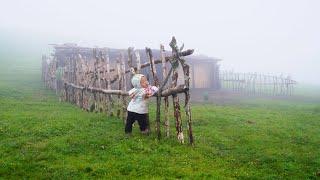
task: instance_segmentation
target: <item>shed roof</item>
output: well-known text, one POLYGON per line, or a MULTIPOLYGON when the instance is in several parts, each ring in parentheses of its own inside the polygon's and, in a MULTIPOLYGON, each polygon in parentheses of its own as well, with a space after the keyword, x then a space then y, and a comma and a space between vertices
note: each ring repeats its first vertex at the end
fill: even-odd
MULTIPOLYGON (((83 56, 89 57, 93 57, 93 50, 96 48, 91 47, 83 47, 76 45, 78 44, 70 43, 66 43, 64 44, 52 44, 55 50, 55 55, 58 56, 70 56, 70 57, 75 54, 80 54, 83 56)), ((194 63, 200 62, 215 63, 219 61, 221 61, 221 59, 205 56, 207 55, 191 55, 184 58, 189 62, 194 63)), ((123 54, 126 59, 128 58, 127 49, 106 48, 97 48, 99 50, 107 49, 109 57, 111 61, 115 61, 119 56, 121 52, 125 52, 123 54)), ((148 61, 147 56, 145 52, 145 49, 135 49, 140 52, 140 56, 141 60, 142 63, 148 61)), ((155 59, 159 59, 160 57, 160 50, 156 49, 152 49, 152 52, 155 59)), ((165 51, 167 57, 171 55, 171 51, 165 51)))

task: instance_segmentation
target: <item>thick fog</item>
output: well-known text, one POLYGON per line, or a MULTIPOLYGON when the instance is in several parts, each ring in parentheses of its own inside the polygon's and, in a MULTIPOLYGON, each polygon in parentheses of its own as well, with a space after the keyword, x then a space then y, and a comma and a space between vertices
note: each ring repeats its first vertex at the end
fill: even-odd
POLYGON ((166 0, 156 1, 145 0, 127 1, 122 0, 110 1, 89 0, 85 1, 77 0, 10 0, 1 2, 0 9, 0 36, 8 42, 12 41, 24 44, 27 47, 41 45, 45 48, 47 44, 71 42, 86 46, 103 46, 121 48, 132 46, 139 48, 149 47, 158 48, 160 43, 166 43, 167 50, 170 39, 174 34, 179 42, 184 42, 186 48, 194 48, 196 54, 202 54, 222 59, 220 63, 222 69, 240 72, 257 72, 288 75, 299 82, 304 83, 320 84, 320 0, 235 0, 205 1, 201 0, 193 1, 166 0))

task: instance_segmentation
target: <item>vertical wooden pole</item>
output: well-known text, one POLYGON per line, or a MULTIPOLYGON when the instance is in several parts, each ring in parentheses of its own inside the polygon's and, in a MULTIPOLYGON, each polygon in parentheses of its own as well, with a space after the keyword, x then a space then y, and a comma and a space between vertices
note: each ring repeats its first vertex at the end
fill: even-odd
MULTIPOLYGON (((79 70, 80 72, 79 66, 80 62, 79 64, 79 59, 78 54, 75 54, 75 83, 73 84, 78 85, 79 85, 79 70)), ((75 104, 80 107, 80 91, 79 89, 75 89, 75 102, 76 102, 75 104)))
MULTIPOLYGON (((177 94, 173 94, 172 96, 173 98, 174 116, 175 116, 176 124, 177 137, 180 143, 184 143, 184 138, 182 126, 181 115, 180 109, 179 98, 177 94)), ((175 70, 173 71, 172 80, 172 88, 177 86, 178 73, 177 70, 175 70)))
POLYGON ((192 124, 191 112, 190 101, 190 76, 189 65, 187 65, 183 59, 179 59, 180 62, 182 66, 184 74, 185 86, 187 90, 185 92, 185 109, 187 120, 188 132, 189 138, 189 142, 192 146, 194 143, 193 135, 192 124))
POLYGON ((83 57, 84 59, 83 63, 84 67, 83 65, 84 70, 83 77, 83 83, 84 87, 83 94, 83 109, 88 111, 89 107, 87 87, 88 87, 88 78, 89 70, 88 63, 88 59, 85 58, 87 57, 83 57))
POLYGON ((154 83, 153 84, 158 87, 159 87, 159 82, 156 72, 157 74, 155 64, 154 65, 154 60, 152 52, 150 48, 146 48, 146 53, 149 60, 150 64, 151 71, 154 83))
MULTIPOLYGON (((182 126, 181 114, 180 110, 179 97, 176 93, 172 95, 173 99, 174 115, 175 116, 176 124, 177 136, 178 140, 180 143, 184 143, 184 138, 182 126)), ((179 65, 178 56, 178 48, 177 46, 175 37, 173 37, 171 43, 170 41, 170 46, 172 49, 172 55, 173 59, 171 62, 173 68, 172 81, 171 87, 173 88, 177 86, 178 74, 178 73, 177 69, 179 65)))
MULTIPOLYGON (((72 64, 71 59, 72 61, 71 57, 69 57, 68 66, 68 83, 72 82, 72 64)), ((72 102, 72 96, 71 98, 72 91, 71 93, 71 88, 68 87, 67 89, 68 91, 68 102, 72 102)))
MULTIPOLYGON (((108 90, 111 90, 111 80, 110 65, 110 61, 109 54, 107 49, 105 49, 105 53, 106 65, 107 75, 106 73, 107 78, 106 76, 107 81, 106 85, 108 90)), ((113 114, 114 104, 112 95, 108 95, 107 106, 107 112, 109 116, 113 116, 113 114)))
POLYGON ((138 50, 135 51, 136 58, 137 68, 136 73, 140 73, 141 67, 141 63, 140 54, 138 50))
MULTIPOLYGON (((107 89, 106 76, 106 48, 103 48, 101 51, 100 72, 100 88, 103 89, 107 89)), ((100 93, 100 103, 101 109, 100 107, 101 112, 107 113, 107 95, 103 93, 100 93)))
MULTIPOLYGON (((168 96, 164 97, 164 115, 165 131, 166 137, 169 137, 170 133, 170 127, 169 116, 168 112, 169 113, 168 109, 169 105, 168 96)), ((160 45, 160 56, 162 63, 162 74, 163 76, 162 79, 163 82, 165 78, 166 78, 168 74, 167 75, 167 70, 165 57, 165 53, 164 46, 162 45, 160 45)))
MULTIPOLYGON (((123 85, 123 90, 126 91, 127 91, 126 84, 127 86, 126 80, 125 69, 124 58, 124 54, 122 53, 120 54, 121 68, 121 74, 123 85)), ((125 125, 126 121, 126 111, 127 113, 126 106, 127 106, 126 97, 124 95, 120 95, 122 96, 122 118, 125 125)))
MULTIPOLYGON (((159 83, 157 75, 152 52, 150 48, 146 48, 146 53, 149 59, 150 63, 151 71, 154 82, 153 84, 159 88, 159 83)), ((159 91, 157 96, 157 100, 156 117, 156 131, 158 139, 160 139, 161 135, 160 124, 160 117, 161 99, 161 92, 159 91)))
MULTIPOLYGON (((127 51, 128 55, 128 67, 130 70, 133 66, 133 54, 134 48, 133 47, 129 47, 127 51)), ((129 81, 130 81, 133 75, 131 72, 129 75, 129 81)))
MULTIPOLYGON (((120 60, 118 57, 117 62, 117 68, 118 84, 118 89, 121 90, 122 90, 122 82, 121 71, 121 67, 120 60)), ((118 103, 117 113, 117 117, 120 118, 121 108, 121 95, 118 95, 118 101, 117 105, 118 103)))
MULTIPOLYGON (((93 65, 93 77, 91 79, 92 87, 96 87, 97 76, 97 72, 96 68, 98 67, 96 67, 98 55, 97 54, 98 52, 97 51, 99 50, 95 49, 94 48, 94 52, 93 54, 94 58, 93 65)), ((96 102, 97 101, 96 94, 95 92, 92 92, 93 98, 93 105, 91 105, 90 110, 90 111, 94 111, 92 110, 96 111, 97 108, 95 107, 97 107, 96 102)))
POLYGON ((189 143, 193 145, 194 143, 193 133, 192 126, 191 110, 190 101, 190 95, 189 88, 190 90, 189 86, 190 82, 189 73, 189 66, 187 66, 185 75, 187 76, 185 77, 188 77, 187 81, 188 81, 186 85, 187 85, 188 89, 185 93, 186 98, 185 103, 185 110, 188 122, 188 131, 189 139, 189 143))
MULTIPOLYGON (((97 62, 97 67, 98 75, 97 73, 98 83, 98 88, 101 89, 102 87, 101 78, 102 80, 102 73, 101 73, 103 69, 102 63, 104 62, 102 62, 103 58, 102 60, 103 54, 101 50, 99 53, 98 64, 97 62)), ((102 94, 100 93, 99 92, 97 96, 98 112, 102 112, 103 108, 102 103, 103 102, 102 99, 102 94)))

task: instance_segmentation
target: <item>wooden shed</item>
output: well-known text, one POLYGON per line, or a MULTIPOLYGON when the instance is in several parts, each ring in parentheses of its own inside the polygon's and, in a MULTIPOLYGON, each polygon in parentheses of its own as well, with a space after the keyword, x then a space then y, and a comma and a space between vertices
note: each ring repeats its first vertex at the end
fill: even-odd
POLYGON ((191 69, 191 87, 195 89, 211 90, 215 90, 220 89, 220 85, 219 76, 220 65, 218 63, 221 59, 213 58, 201 55, 193 55, 185 58, 190 66, 191 66, 190 71, 191 69))
MULTIPOLYGON (((219 69, 220 65, 217 63, 221 60, 201 55, 192 55, 185 58, 187 62, 191 67, 190 69, 191 79, 191 88, 195 89, 204 90, 215 90, 220 89, 219 73, 219 69)), ((77 46, 77 44, 68 43, 60 45, 52 44, 55 50, 52 55, 57 62, 57 67, 63 67, 69 59, 76 57, 80 54, 83 58, 89 61, 94 59, 94 48, 88 47, 83 47, 77 46)), ((115 65, 118 58, 121 52, 125 52, 123 54, 125 59, 128 59, 127 49, 120 49, 108 48, 107 47, 111 65, 115 65)), ((141 63, 149 62, 146 53, 144 49, 137 49, 140 54, 141 63)), ((152 51, 154 59, 160 59, 160 51, 154 48, 152 51)), ((152 78, 149 68, 144 68, 141 73, 145 74, 148 78, 152 78)), ((156 65, 157 73, 158 77, 162 80, 161 68, 161 64, 156 65)), ((179 76, 178 82, 183 82, 183 76, 179 76)), ((165 55, 169 56, 171 55, 171 51, 167 51, 165 55)), ((130 88, 130 81, 127 81, 129 86, 130 88)), ((184 73, 178 73, 182 75, 184 73)), ((103 49, 102 47, 98 49, 103 49)))

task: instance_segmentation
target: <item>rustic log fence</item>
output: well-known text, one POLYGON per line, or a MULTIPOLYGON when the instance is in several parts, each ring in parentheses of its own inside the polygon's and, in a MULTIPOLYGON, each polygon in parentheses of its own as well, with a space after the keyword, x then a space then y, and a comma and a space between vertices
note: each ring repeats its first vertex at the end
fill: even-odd
POLYGON ((259 73, 238 73, 230 71, 222 71, 219 76, 220 78, 220 85, 222 90, 227 90, 235 92, 243 93, 249 95, 259 95, 282 96, 290 96, 293 94, 294 86, 297 82, 291 79, 289 76, 287 77, 280 76, 266 75, 259 73))
POLYGON ((116 116, 126 121, 126 109, 128 101, 128 90, 127 83, 131 78, 132 72, 138 73, 146 68, 150 68, 152 77, 152 84, 158 87, 159 91, 154 95, 156 98, 156 130, 157 138, 160 139, 161 135, 161 102, 164 98, 164 114, 163 119, 166 138, 170 135, 169 129, 169 96, 172 96, 173 102, 173 109, 176 126, 177 136, 179 142, 184 143, 184 139, 180 105, 178 94, 185 94, 184 108, 186 114, 188 135, 190 144, 194 144, 194 140, 192 132, 192 124, 189 87, 190 85, 189 66, 182 57, 193 54, 193 49, 183 51, 183 45, 179 48, 174 36, 169 44, 172 50, 172 54, 167 57, 163 45, 160 45, 160 59, 155 60, 151 49, 147 47, 145 51, 148 58, 149 62, 141 63, 140 52, 130 48, 126 51, 121 51, 114 64, 111 63, 109 56, 109 49, 105 48, 101 48, 87 49, 92 51, 93 57, 81 55, 83 49, 77 48, 72 48, 71 52, 56 54, 52 57, 42 56, 42 79, 47 87, 55 90, 62 100, 72 103, 87 111, 104 112, 110 116, 116 116), (180 65, 184 73, 179 75, 184 76, 184 84, 177 84, 179 74, 177 70, 180 65), (162 78, 158 77, 156 70, 156 65, 161 66, 162 72, 162 78), (127 65, 125 62, 125 54, 128 56, 127 65), (58 60, 59 57, 65 59, 63 62, 58 60), (170 82, 169 77, 171 77, 171 84, 170 82))

